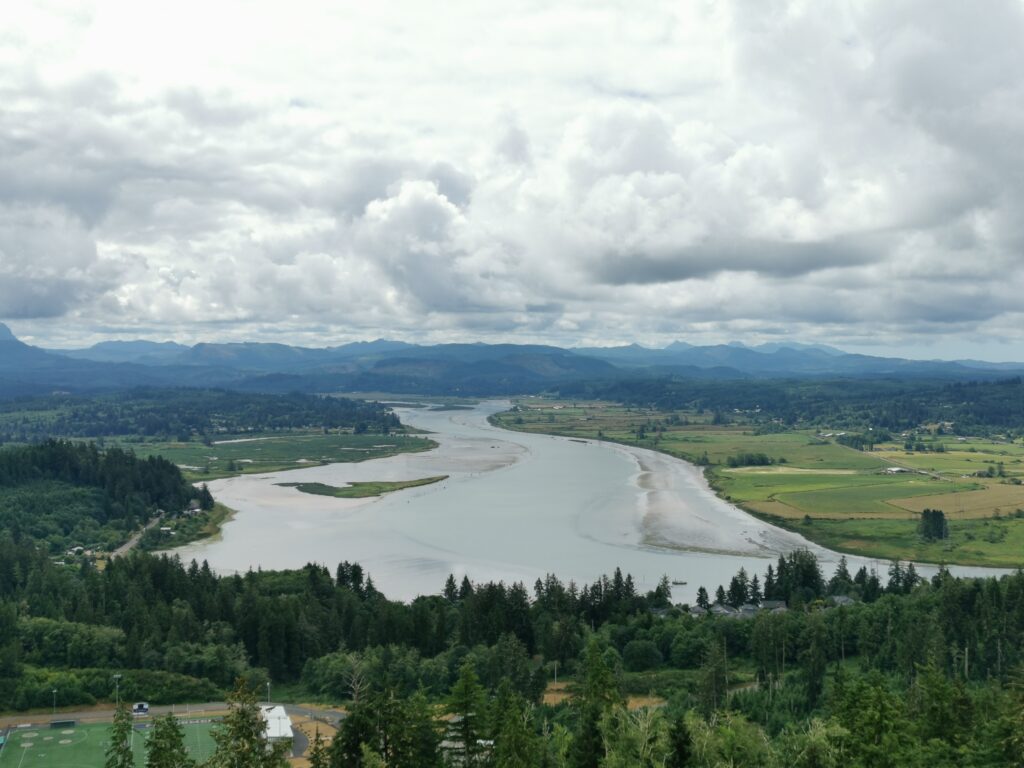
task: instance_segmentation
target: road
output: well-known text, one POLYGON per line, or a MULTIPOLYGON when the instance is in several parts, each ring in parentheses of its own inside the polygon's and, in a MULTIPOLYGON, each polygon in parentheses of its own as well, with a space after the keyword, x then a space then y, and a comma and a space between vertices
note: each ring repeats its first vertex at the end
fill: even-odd
POLYGON ((138 544, 145 532, 158 524, 163 519, 161 515, 157 515, 144 526, 139 532, 135 534, 124 544, 113 552, 111 556, 113 558, 122 556, 126 554, 138 544))
MULTIPOLYGON (((106 709, 95 708, 75 711, 58 710, 54 716, 47 712, 0 717, 0 728, 29 724, 40 726, 47 725, 53 719, 95 723, 112 722, 115 711, 113 708, 106 709)), ((173 712, 181 716, 222 714, 227 711, 228 705, 225 701, 194 704, 186 704, 155 706, 150 706, 150 717, 173 712)), ((317 708, 285 703, 286 712, 291 716, 299 715, 323 720, 334 726, 347 715, 343 712, 335 709, 317 708)))

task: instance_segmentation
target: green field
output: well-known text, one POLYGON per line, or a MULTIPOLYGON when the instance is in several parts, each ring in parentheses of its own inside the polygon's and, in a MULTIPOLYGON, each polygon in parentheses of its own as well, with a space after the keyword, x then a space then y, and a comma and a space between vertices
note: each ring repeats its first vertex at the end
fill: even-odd
MULTIPOLYGON (((79 725, 65 729, 50 728, 48 724, 37 727, 11 729, 7 743, 0 754, 0 768, 99 768, 103 766, 110 725, 100 724, 79 725)), ((199 762, 211 755, 215 744, 209 732, 214 723, 209 717, 181 721, 185 734, 185 742, 191 756, 199 762)), ((132 745, 136 765, 143 766, 146 760, 145 743, 149 732, 148 723, 139 723, 133 733, 132 745)))
POLYGON ((278 435, 262 435, 254 437, 225 438, 209 445, 199 442, 126 442, 139 456, 160 455, 180 466, 189 480, 199 481, 246 474, 283 471, 317 464, 356 462, 392 456, 400 453, 422 451, 436 447, 436 443, 426 438, 399 434, 383 435, 359 435, 344 433, 289 433, 278 435))
POLYGON ((293 487, 304 493, 342 498, 367 498, 405 489, 432 484, 447 479, 449 475, 442 475, 407 481, 377 481, 353 482, 343 488, 316 482, 308 483, 277 483, 283 487, 293 487))
POLYGON ((873 557, 979 565, 1024 566, 1024 485, 1015 485, 1024 478, 1024 444, 986 438, 918 433, 906 436, 921 451, 907 450, 904 438, 861 452, 811 430, 782 429, 781 425, 757 423, 748 415, 736 414, 718 425, 709 413, 630 408, 606 402, 570 402, 528 398, 518 401, 515 408, 492 419, 497 425, 515 430, 612 441, 657 450, 707 467, 706 476, 718 495, 771 522, 796 530, 815 542, 842 551, 873 557), (924 508, 945 510, 951 538, 940 542, 923 542, 916 529, 920 513, 924 508), (762 466, 729 467, 729 459, 743 454, 763 454, 770 463, 762 466), (890 467, 905 467, 906 473, 888 474, 890 467), (991 466, 994 477, 978 477, 977 473, 987 474, 991 466))

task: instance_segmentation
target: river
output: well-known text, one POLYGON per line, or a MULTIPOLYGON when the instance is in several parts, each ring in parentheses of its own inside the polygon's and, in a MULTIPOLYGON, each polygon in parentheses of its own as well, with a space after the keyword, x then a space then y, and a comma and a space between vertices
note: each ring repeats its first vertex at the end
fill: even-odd
MULTIPOLYGON (((333 569, 340 560, 359 562, 386 596, 404 599, 439 592, 449 573, 476 581, 496 580, 533 582, 549 572, 582 585, 618 567, 631 574, 641 590, 652 589, 663 575, 686 585, 673 586, 673 600, 692 601, 700 584, 712 591, 742 568, 760 575, 777 555, 803 545, 816 552, 828 576, 839 555, 759 520, 714 495, 695 466, 656 452, 606 443, 507 431, 488 424, 487 416, 510 407, 507 401, 488 401, 468 410, 397 409, 403 423, 431 432, 438 449, 357 463, 341 463, 211 481, 208 485, 217 500, 238 511, 219 536, 174 550, 185 560, 204 559, 218 572, 295 568, 314 561, 333 569), (449 474, 443 482, 368 499, 342 499, 306 494, 277 483, 320 482, 339 487, 353 481, 407 480, 449 474)), ((885 563, 849 556, 851 567, 877 566, 884 580, 885 563)), ((963 574, 995 573, 988 569, 960 569, 963 574)), ((922 575, 934 572, 934 567, 921 566, 922 575)))

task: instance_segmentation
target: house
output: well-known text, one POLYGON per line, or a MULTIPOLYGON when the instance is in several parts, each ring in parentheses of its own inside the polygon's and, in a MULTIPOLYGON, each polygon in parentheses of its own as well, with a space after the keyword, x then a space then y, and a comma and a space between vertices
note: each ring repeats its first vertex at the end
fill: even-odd
POLYGON ((293 739, 293 731, 291 721, 282 705, 263 705, 260 709, 265 722, 265 734, 268 741, 272 743, 284 741, 289 741, 293 739))
POLYGON ((730 606, 716 603, 710 607, 710 614, 717 616, 731 616, 737 614, 737 610, 730 606))
POLYGON ((775 610, 781 608, 786 608, 786 603, 782 600, 762 600, 760 604, 760 609, 768 611, 775 610))
POLYGON ((834 607, 850 606, 856 603, 854 599, 844 595, 836 595, 828 598, 828 602, 834 607))

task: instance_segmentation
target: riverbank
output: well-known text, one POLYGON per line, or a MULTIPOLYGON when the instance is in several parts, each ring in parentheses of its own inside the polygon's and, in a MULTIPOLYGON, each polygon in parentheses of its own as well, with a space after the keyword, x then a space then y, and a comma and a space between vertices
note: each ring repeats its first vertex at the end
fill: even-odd
MULTIPOLYGON (((1007 455, 1007 444, 953 438, 927 455, 896 450, 896 446, 882 445, 876 452, 858 451, 807 431, 759 430, 748 424, 714 424, 710 414, 629 409, 609 403, 564 403, 530 398, 491 418, 491 423, 500 428, 535 434, 552 434, 575 440, 589 439, 655 453, 699 465, 703 483, 722 500, 756 518, 833 551, 869 558, 1004 568, 1018 567, 1024 560, 1024 488, 1014 484, 1016 467, 1008 463, 1004 478, 964 478, 965 470, 1007 455), (950 534, 947 539, 926 541, 918 533, 921 508, 946 508, 950 534), (932 457, 940 454, 943 464, 932 457)), ((672 546, 673 535, 662 536, 655 530, 647 540, 658 546, 672 546)))

